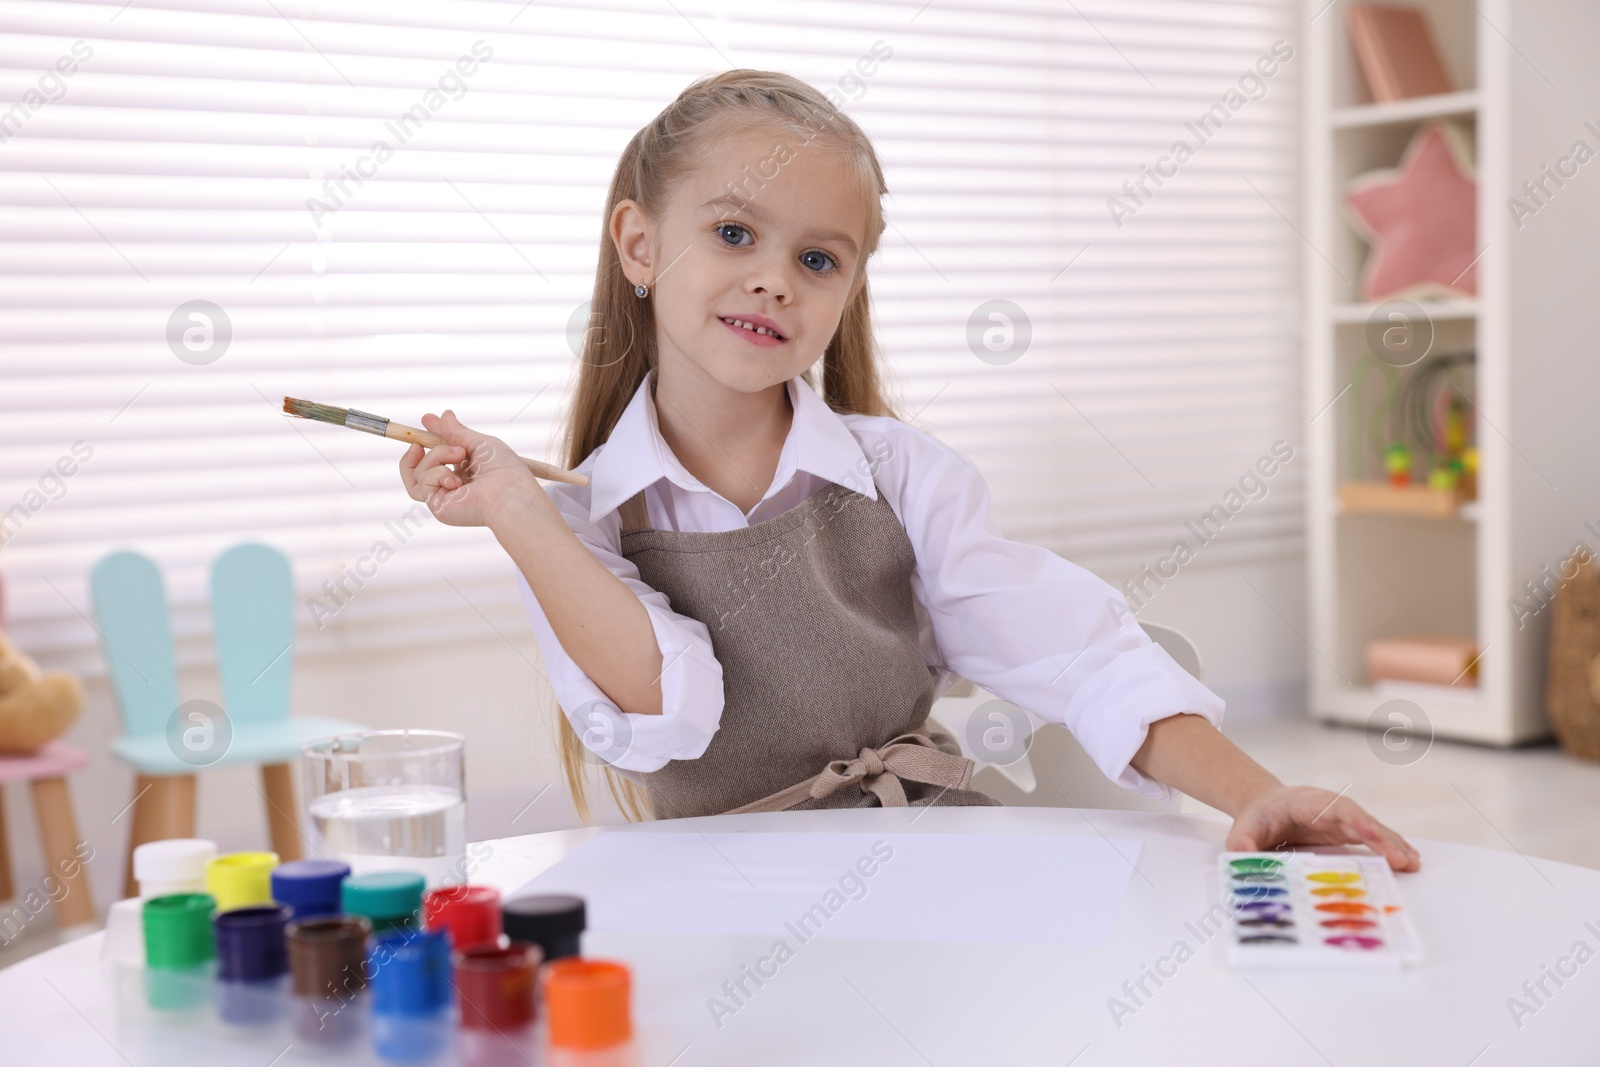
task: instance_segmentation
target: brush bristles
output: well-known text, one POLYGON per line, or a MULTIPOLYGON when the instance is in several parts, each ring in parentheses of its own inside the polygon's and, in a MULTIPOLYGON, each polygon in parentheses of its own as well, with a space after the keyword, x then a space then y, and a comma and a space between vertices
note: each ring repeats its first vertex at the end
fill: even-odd
POLYGON ((341 426, 346 425, 348 409, 335 407, 286 396, 283 400, 283 409, 285 413, 299 417, 341 426))

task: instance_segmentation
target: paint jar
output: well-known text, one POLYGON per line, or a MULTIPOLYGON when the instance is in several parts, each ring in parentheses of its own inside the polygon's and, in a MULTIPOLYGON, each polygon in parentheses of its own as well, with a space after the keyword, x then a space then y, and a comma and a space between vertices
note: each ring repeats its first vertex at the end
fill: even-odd
POLYGON ((292 914, 290 907, 282 904, 267 904, 221 911, 214 916, 213 926, 217 964, 217 994, 219 1015, 224 1022, 236 1025, 262 1025, 280 1019, 285 1012, 288 964, 285 931, 292 914))
POLYGON ((450 960, 448 947, 443 932, 399 929, 375 935, 367 959, 372 993, 372 1023, 373 1045, 379 1057, 390 1062, 425 1062, 446 1052, 450 1042, 450 960))
POLYGON ((631 1010, 631 975, 626 965, 613 961, 569 957, 547 964, 540 982, 547 1020, 548 1062, 553 1067, 621 1067, 638 1063, 638 1051, 632 1039, 631 1010))
POLYGON ((452 949, 459 951, 483 944, 498 945, 501 937, 501 905, 499 891, 487 886, 455 885, 432 890, 424 898, 422 911, 427 929, 444 931, 452 949))
POLYGON ((108 913, 100 959, 103 964, 143 966, 145 955, 142 918, 143 903, 148 898, 187 892, 194 893, 205 892, 205 864, 218 853, 213 841, 190 838, 149 842, 133 849, 132 873, 138 884, 139 896, 113 903, 108 913))
POLYGON ((193 893, 206 892, 205 884, 207 863, 218 855, 215 843, 207 839, 187 838, 149 842, 136 848, 133 855, 132 872, 138 884, 141 897, 148 898, 179 893, 193 893))
POLYGON ((348 877, 341 884, 341 906, 344 913, 364 916, 370 920, 374 936, 396 929, 415 929, 420 927, 419 914, 425 885, 423 875, 414 872, 390 871, 348 877))
POLYGON ((352 873, 346 864, 324 860, 299 860, 281 864, 271 871, 270 888, 271 900, 291 906, 294 919, 304 919, 326 914, 338 914, 341 910, 341 882, 352 873))
POLYGON ((545 961, 552 961, 580 954, 580 939, 586 925, 585 901, 574 895, 526 895, 503 903, 502 908, 502 929, 511 941, 539 944, 545 961))
POLYGON ((464 735, 436 731, 394 730, 341 735, 307 743, 302 750, 307 772, 307 808, 317 854, 348 863, 356 875, 393 870, 420 871, 430 887, 464 880, 466 825, 463 752, 464 735))
POLYGON ((215 901, 210 895, 202 893, 179 893, 152 898, 143 903, 142 918, 146 958, 145 983, 146 998, 150 1007, 163 1011, 179 1011, 196 1007, 206 1001, 215 967, 215 945, 212 924, 215 901))
POLYGON ((206 891, 215 898, 218 910, 226 911, 235 908, 272 903, 270 876, 279 861, 277 854, 272 852, 235 852, 214 857, 206 865, 206 891))
POLYGON ((366 946, 371 933, 371 921, 359 915, 327 915, 291 922, 286 929, 287 956, 292 980, 294 1027, 298 1041, 321 1046, 344 1046, 359 1040, 366 1032, 366 999, 363 995, 369 975, 366 946))
POLYGON ((458 1034, 460 1058, 467 1067, 513 1067, 538 1061, 534 1026, 536 1015, 536 980, 543 953, 536 945, 513 942, 505 948, 491 942, 455 952, 453 956, 453 983, 456 989, 461 1029, 458 1034))

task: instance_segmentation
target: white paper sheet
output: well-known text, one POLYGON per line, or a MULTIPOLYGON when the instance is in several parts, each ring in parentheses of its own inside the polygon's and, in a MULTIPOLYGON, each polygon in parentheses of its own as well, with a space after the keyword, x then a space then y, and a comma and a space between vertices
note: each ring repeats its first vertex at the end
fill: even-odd
POLYGON ((1053 943, 1086 946, 1107 942, 1133 875, 1142 844, 1136 840, 1020 835, 865 833, 708 833, 623 831, 603 833, 512 894, 568 892, 586 898, 589 929, 733 935, 903 939, 937 941, 1053 943))

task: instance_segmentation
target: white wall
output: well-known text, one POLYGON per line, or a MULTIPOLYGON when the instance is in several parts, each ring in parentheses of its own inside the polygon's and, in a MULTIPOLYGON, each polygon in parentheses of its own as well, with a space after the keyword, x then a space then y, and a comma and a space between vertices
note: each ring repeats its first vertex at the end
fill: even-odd
POLYGON ((1306 630, 1306 583, 1304 555, 1299 552, 1268 560, 1206 567, 1197 563, 1181 571, 1137 614, 1141 621, 1159 623, 1176 628, 1192 638, 1200 648, 1205 683, 1228 703, 1223 724, 1304 711, 1307 657, 1316 655, 1300 634, 1306 630))

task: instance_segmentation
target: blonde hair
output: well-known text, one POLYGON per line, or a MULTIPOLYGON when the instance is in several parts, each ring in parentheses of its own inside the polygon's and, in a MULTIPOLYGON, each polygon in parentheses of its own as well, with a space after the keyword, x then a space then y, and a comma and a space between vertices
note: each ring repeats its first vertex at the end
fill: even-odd
MULTIPOLYGON (((584 334, 576 388, 570 398, 562 444, 568 468, 576 467, 606 440, 640 384, 658 361, 652 301, 637 297, 609 233, 610 219, 621 200, 635 200, 648 218, 659 218, 677 181, 706 161, 708 149, 732 128, 770 124, 809 143, 817 138, 844 151, 849 179, 863 195, 869 218, 858 270, 863 272, 885 228, 880 199, 887 191, 878 159, 866 134, 819 91, 790 75, 738 68, 696 80, 629 141, 618 162, 607 197, 589 322, 600 324, 584 334), (620 339, 625 348, 620 354, 606 348, 620 339)), ((901 417, 884 393, 871 325, 869 288, 863 277, 823 355, 820 389, 812 367, 802 376, 835 412, 901 417)), ((564 711, 559 728, 561 764, 575 808, 584 824, 592 820, 585 785, 584 747, 564 711)), ((652 817, 647 790, 608 766, 603 773, 612 796, 630 821, 652 817)))

